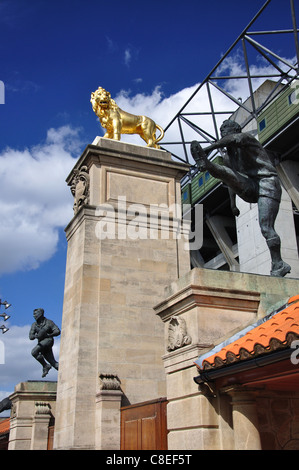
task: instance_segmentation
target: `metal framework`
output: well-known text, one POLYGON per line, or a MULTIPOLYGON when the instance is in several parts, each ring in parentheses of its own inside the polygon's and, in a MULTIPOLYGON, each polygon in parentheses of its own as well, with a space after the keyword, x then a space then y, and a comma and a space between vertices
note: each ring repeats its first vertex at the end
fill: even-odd
POLYGON ((180 140, 164 142, 162 148, 172 153, 173 158, 191 165, 187 178, 191 179, 197 171, 190 153, 190 144, 193 139, 199 140, 203 146, 218 139, 219 135, 218 130, 220 122, 232 115, 237 109, 241 109, 245 118, 241 125, 243 129, 252 119, 256 119, 263 109, 267 106, 280 90, 292 84, 298 77, 299 51, 298 32, 295 13, 294 0, 290 0, 290 21, 293 28, 280 30, 253 31, 252 27, 256 21, 269 6, 272 0, 267 0, 262 7, 219 61, 165 128, 165 136, 178 135, 180 140), (271 38, 283 36, 289 40, 288 49, 294 57, 292 61, 280 56, 277 52, 266 47, 262 42, 272 34, 271 38), (261 100, 257 100, 255 94, 255 86, 268 79, 275 82, 274 88, 261 100), (226 74, 231 59, 237 56, 243 63, 242 70, 236 74, 226 74), (237 82, 241 80, 246 80, 248 85, 248 99, 242 101, 237 93, 237 82), (263 73, 255 73, 254 70, 257 59, 265 65, 263 73), (197 109, 202 102, 204 97, 205 109, 197 109))

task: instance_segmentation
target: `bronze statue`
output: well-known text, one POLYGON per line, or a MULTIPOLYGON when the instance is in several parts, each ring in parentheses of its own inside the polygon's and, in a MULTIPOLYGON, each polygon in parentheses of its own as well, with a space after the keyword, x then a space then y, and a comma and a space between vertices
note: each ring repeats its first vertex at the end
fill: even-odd
POLYGON ((42 377, 45 377, 48 373, 52 366, 58 371, 58 362, 55 360, 52 349, 54 342, 54 337, 60 335, 60 329, 56 326, 54 322, 44 317, 44 311, 41 307, 33 311, 33 315, 36 321, 32 325, 29 334, 29 339, 32 340, 37 339, 38 343, 33 349, 31 353, 34 358, 42 365, 43 369, 42 377))
POLYGON ((138 134, 146 142, 148 147, 161 148, 156 144, 164 137, 164 130, 151 119, 145 116, 139 116, 131 114, 122 110, 111 97, 111 94, 101 87, 99 87, 95 92, 91 93, 91 102, 93 110, 98 117, 103 128, 107 130, 104 137, 116 140, 120 140, 122 134, 138 134), (160 136, 156 139, 156 132, 157 128, 160 132, 160 136))
POLYGON ((281 240, 274 228, 275 221, 278 213, 282 191, 276 170, 267 152, 259 142, 250 133, 241 133, 241 127, 235 122, 231 120, 225 120, 220 128, 221 139, 203 149, 197 141, 191 142, 191 153, 199 169, 209 171, 211 175, 223 181, 229 188, 232 212, 236 216, 240 215, 236 203, 236 194, 246 202, 258 204, 260 228, 270 251, 272 264, 271 271, 271 276, 282 277, 291 271, 291 267, 281 259, 281 240), (226 148, 227 152, 221 165, 212 162, 206 157, 211 151, 220 148, 226 148))

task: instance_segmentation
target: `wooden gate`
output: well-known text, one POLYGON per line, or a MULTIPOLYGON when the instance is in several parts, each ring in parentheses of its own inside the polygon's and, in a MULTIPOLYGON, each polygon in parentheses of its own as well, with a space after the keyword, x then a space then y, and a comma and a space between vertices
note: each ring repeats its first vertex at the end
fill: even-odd
POLYGON ((165 397, 160 399, 127 406, 121 408, 121 450, 167 450, 167 433, 166 410, 167 401, 165 397))
POLYGON ((49 426, 48 431, 48 439, 47 450, 53 450, 54 433, 54 424, 53 426, 49 426))
POLYGON ((54 433, 55 425, 55 418, 51 416, 48 429, 48 439, 47 450, 53 450, 54 433))

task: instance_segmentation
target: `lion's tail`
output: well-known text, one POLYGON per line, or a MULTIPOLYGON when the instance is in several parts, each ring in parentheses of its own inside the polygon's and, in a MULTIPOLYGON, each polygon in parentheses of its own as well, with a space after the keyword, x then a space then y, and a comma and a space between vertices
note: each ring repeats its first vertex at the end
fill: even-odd
POLYGON ((164 131, 160 126, 156 124, 156 128, 160 131, 160 135, 155 141, 155 143, 157 143, 163 139, 164 135, 164 131))

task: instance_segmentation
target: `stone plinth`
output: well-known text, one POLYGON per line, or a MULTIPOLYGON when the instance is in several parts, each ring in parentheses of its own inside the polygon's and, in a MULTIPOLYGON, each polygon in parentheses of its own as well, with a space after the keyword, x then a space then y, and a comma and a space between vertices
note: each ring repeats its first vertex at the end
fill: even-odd
MULTIPOLYGON (((235 400, 234 418, 232 423, 228 397, 216 395, 213 389, 199 390, 193 379, 198 373, 194 362, 213 347, 282 305, 297 292, 298 279, 281 279, 258 275, 217 271, 195 268, 165 289, 165 299, 155 306, 156 313, 165 324, 165 350, 163 358, 166 373, 167 391, 167 400, 168 446, 169 450, 186 449, 193 450, 198 449, 215 450, 240 448, 240 442, 234 442, 235 436, 253 414, 253 405, 235 400), (245 412, 243 418, 239 417, 240 410, 245 412), (236 425, 236 433, 232 432, 236 425)), ((249 445, 258 448, 256 437, 252 437, 249 445)))
POLYGON ((88 145, 67 180, 74 192, 76 213, 66 229, 68 245, 58 381, 54 449, 87 449, 102 448, 98 438, 105 433, 100 431, 96 416, 102 416, 103 411, 95 413, 99 406, 99 375, 112 373, 119 377, 125 403, 137 403, 165 395, 165 374, 161 357, 164 350, 164 326, 153 312, 153 305, 163 297, 165 286, 189 270, 189 254, 184 236, 180 239, 176 236, 177 224, 180 219, 180 180, 189 166, 171 161, 170 154, 164 151, 98 138, 95 145, 88 145), (83 173, 82 184, 77 182, 81 169, 83 173), (151 217, 159 206, 159 217, 151 217), (169 209, 176 206, 176 213, 169 209), (97 429, 97 443, 95 439, 95 429, 97 429), (79 204, 84 198, 84 206, 79 204))
POLYGON ((42 381, 30 381, 28 382, 23 382, 17 385, 14 392, 10 397, 12 404, 10 427, 9 446, 9 450, 47 450, 48 442, 48 432, 50 421, 55 418, 56 398, 56 382, 42 381))
POLYGON ((98 450, 120 450, 120 412, 122 393, 120 390, 101 390, 96 397, 96 430, 95 445, 98 450))

